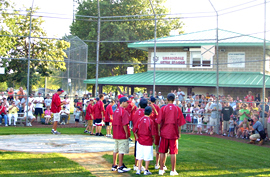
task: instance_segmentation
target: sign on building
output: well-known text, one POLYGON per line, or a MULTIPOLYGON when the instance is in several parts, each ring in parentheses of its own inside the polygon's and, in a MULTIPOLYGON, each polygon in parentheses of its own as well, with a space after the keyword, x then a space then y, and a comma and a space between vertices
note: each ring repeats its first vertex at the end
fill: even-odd
MULTIPOLYGON (((156 52, 156 56, 158 59, 158 61, 156 63, 156 68, 186 68, 187 58, 187 53, 185 52, 156 52)), ((151 53, 151 67, 154 67, 154 64, 152 60, 154 57, 154 53, 151 53)))
POLYGON ((127 67, 127 74, 134 74, 134 67, 127 67))
POLYGON ((245 52, 229 52, 228 55, 228 62, 227 67, 240 68, 245 68, 245 52))

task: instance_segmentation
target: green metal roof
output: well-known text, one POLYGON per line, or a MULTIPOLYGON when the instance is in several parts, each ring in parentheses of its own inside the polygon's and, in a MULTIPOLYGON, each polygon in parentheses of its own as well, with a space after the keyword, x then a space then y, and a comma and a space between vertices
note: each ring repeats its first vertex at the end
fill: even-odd
MULTIPOLYGON (((196 47, 204 45, 215 45, 216 43, 216 29, 211 29, 209 30, 201 31, 190 33, 186 33, 184 34, 159 38, 157 40, 156 46, 159 47, 196 47)), ((246 35, 238 33, 220 29, 218 30, 219 42, 219 46, 263 46, 263 39, 248 35, 246 35)), ((148 51, 148 48, 153 48, 154 46, 154 39, 150 39, 152 40, 147 40, 145 41, 132 43, 128 44, 129 49, 130 48, 135 48, 148 51)), ((270 42, 270 41, 266 41, 269 46, 270 42)))
MULTIPOLYGON (((216 73, 209 71, 156 71, 156 85, 171 86, 194 86, 215 87, 216 85, 216 73)), ((234 87, 255 88, 262 88, 262 84, 263 74, 256 72, 219 72, 219 87, 234 87)), ((98 80, 98 84, 111 85, 125 85, 142 86, 153 85, 153 71, 148 71, 148 72, 125 75, 116 76, 100 78, 98 80)), ((266 88, 270 88, 270 76, 266 75, 266 88)), ((96 79, 90 79, 83 82, 89 84, 95 84, 96 79)))

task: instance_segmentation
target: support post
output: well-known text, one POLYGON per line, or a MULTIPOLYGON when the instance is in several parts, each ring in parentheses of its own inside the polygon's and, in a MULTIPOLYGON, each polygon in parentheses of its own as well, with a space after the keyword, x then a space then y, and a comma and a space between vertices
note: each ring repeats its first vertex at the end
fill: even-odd
POLYGON ((264 107, 263 105, 263 111, 262 118, 263 122, 262 123, 264 127, 265 121, 265 113, 264 115, 265 109, 265 103, 266 105, 265 98, 265 72, 266 56, 266 51, 265 53, 266 47, 266 0, 264 2, 264 37, 263 52, 263 94, 262 98, 264 107))
MULTIPOLYGON (((97 0, 98 12, 98 22, 97 37, 97 47, 96 51, 97 49, 96 54, 96 80, 95 89, 95 93, 96 97, 98 96, 97 92, 98 84, 98 75, 99 71, 98 73, 99 65, 99 56, 100 40, 100 9, 99 0, 97 0)), ((103 93, 101 92, 103 91, 99 90, 100 93, 103 93)))

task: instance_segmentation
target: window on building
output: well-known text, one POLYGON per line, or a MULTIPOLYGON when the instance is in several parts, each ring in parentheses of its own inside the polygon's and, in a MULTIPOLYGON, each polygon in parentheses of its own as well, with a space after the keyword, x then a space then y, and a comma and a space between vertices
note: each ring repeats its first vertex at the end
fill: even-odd
POLYGON ((210 60, 206 59, 203 59, 202 55, 201 57, 201 52, 199 51, 192 51, 191 53, 190 51, 190 56, 191 68, 212 68, 212 57, 210 60))

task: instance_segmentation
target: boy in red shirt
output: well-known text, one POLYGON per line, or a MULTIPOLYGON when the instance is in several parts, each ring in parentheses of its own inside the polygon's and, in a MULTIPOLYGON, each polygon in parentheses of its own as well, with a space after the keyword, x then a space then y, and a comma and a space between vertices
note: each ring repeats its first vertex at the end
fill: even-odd
POLYGON ((155 139, 154 121, 149 118, 149 116, 152 112, 152 108, 150 106, 146 106, 144 113, 144 116, 139 119, 136 123, 134 127, 134 134, 137 140, 137 147, 136 158, 138 161, 138 168, 136 174, 140 175, 141 174, 142 160, 146 161, 145 162, 145 166, 144 175, 150 175, 152 174, 148 169, 149 164, 152 159, 153 161, 153 143, 155 139))
POLYGON ((134 123, 132 127, 132 119, 137 109, 137 108, 136 106, 133 102, 134 97, 131 95, 129 95, 128 106, 125 110, 127 110, 130 116, 130 125, 131 129, 134 125, 134 123))
POLYGON ((111 133, 111 129, 112 125, 110 124, 112 124, 113 116, 113 112, 112 107, 114 104, 114 100, 111 100, 110 104, 106 107, 105 116, 106 133, 106 137, 110 137, 112 136, 111 133))
POLYGON ((113 155, 113 160, 112 171, 118 171, 118 173, 121 173, 130 171, 130 168, 128 168, 124 165, 123 160, 124 154, 128 154, 129 152, 129 139, 130 135, 129 126, 129 117, 128 113, 125 109, 128 105, 127 101, 129 100, 125 97, 123 97, 119 99, 120 105, 115 111, 113 115, 113 123, 112 121, 113 129, 113 139, 115 139, 115 145, 113 155), (119 168, 117 168, 117 156, 119 153, 119 168))
POLYGON ((53 113, 53 117, 54 121, 53 128, 52 127, 51 133, 56 134, 61 134, 61 133, 57 131, 57 127, 58 123, 60 120, 60 114, 59 112, 61 111, 61 107, 62 101, 61 103, 60 95, 65 91, 60 88, 59 88, 55 94, 53 95, 51 105, 51 112, 53 113))
POLYGON ((159 143, 160 137, 158 135, 158 124, 156 122, 158 117, 158 113, 160 109, 158 105, 155 104, 156 98, 155 99, 152 95, 150 98, 150 102, 149 106, 151 106, 152 110, 152 112, 150 116, 150 119, 153 120, 154 124, 155 134, 155 146, 156 156, 156 160, 155 169, 159 169, 159 143))
POLYGON ((85 133, 90 133, 88 134, 93 135, 93 131, 92 133, 91 130, 93 123, 93 105, 92 107, 93 103, 93 99, 90 99, 90 101, 86 103, 88 104, 86 110, 85 120, 87 120, 87 126, 84 132, 85 133))
POLYGON ((101 133, 102 125, 102 120, 104 120, 104 116, 105 112, 103 100, 104 100, 104 96, 105 95, 101 94, 99 95, 99 99, 95 105, 94 115, 95 119, 96 131, 96 136, 105 136, 101 133))
MULTIPOLYGON (((139 119, 143 117, 144 116, 145 106, 146 108, 148 103, 147 99, 143 98, 142 98, 139 103, 140 108, 137 110, 132 118, 132 124, 135 125, 139 119)), ((138 167, 138 161, 136 157, 137 141, 135 136, 135 146, 134 150, 135 164, 133 167, 133 170, 136 171, 137 171, 138 167)), ((141 170, 144 171, 144 167, 142 167, 141 170)))
POLYGON ((169 148, 170 149, 171 159, 171 164, 172 168, 170 174, 171 175, 178 175, 175 168, 176 166, 176 154, 178 154, 178 140, 181 136, 181 126, 185 124, 186 123, 183 115, 181 109, 173 104, 173 103, 175 99, 175 95, 171 93, 169 93, 167 97, 168 103, 169 104, 161 108, 158 117, 157 121, 158 125, 158 131, 160 138, 159 148, 160 158, 160 166, 159 175, 163 175, 165 172, 163 168, 164 166, 165 153, 167 153, 169 148))
POLYGON ((80 97, 77 103, 76 102, 76 107, 80 107, 80 109, 78 110, 82 111, 82 105, 83 107, 82 99, 80 97))

